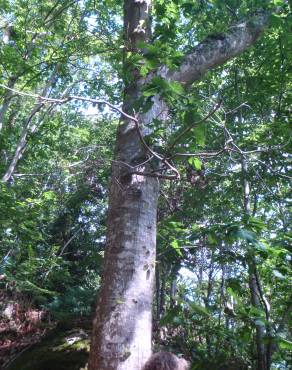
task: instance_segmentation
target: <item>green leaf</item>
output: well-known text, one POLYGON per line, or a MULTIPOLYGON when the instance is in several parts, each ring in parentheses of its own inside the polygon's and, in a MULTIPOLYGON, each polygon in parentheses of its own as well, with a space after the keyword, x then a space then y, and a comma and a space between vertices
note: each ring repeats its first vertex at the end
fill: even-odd
POLYGON ((183 255, 181 249, 180 250, 179 245, 177 241, 178 240, 173 240, 170 245, 171 245, 172 248, 174 248, 178 255, 182 257, 183 255))
POLYGON ((152 87, 148 89, 145 89, 143 92, 143 96, 145 97, 149 97, 154 96, 158 93, 158 89, 156 87, 152 87))
POLYGON ((208 239, 208 243, 212 245, 214 245, 218 244, 218 242, 214 235, 209 234, 207 238, 208 239))
POLYGON ((49 291, 51 290, 41 288, 35 284, 30 281, 26 280, 21 283, 18 284, 22 285, 22 289, 28 291, 35 291, 41 294, 47 295, 50 296, 56 296, 59 294, 55 291, 49 291))
POLYGON ((254 245, 257 250, 261 252, 269 252, 269 248, 268 248, 267 244, 261 241, 259 242, 254 242, 254 245))
POLYGON ((177 306, 171 309, 164 315, 160 321, 160 325, 164 325, 174 323, 172 322, 177 321, 177 317, 179 316, 180 308, 181 307, 177 306))
POLYGON ((147 66, 146 65, 142 65, 142 67, 140 69, 140 73, 142 77, 144 77, 148 74, 149 70, 147 66))
POLYGON ((260 218, 252 217, 254 216, 249 216, 246 223, 256 231, 261 231, 266 229, 266 225, 260 218))
POLYGON ((165 79, 161 77, 156 76, 151 80, 151 84, 155 86, 160 88, 162 90, 168 90, 170 89, 170 85, 168 81, 165 79))
POLYGON ((248 242, 254 243, 257 242, 256 235, 255 233, 249 230, 245 229, 241 228, 243 229, 236 230, 238 231, 234 234, 238 237, 237 238, 245 240, 248 242))
POLYGON ((228 287, 226 290, 226 291, 229 295, 237 300, 238 300, 238 296, 235 292, 231 287, 228 287))
POLYGON ((43 193, 43 197, 44 199, 49 201, 50 200, 56 200, 56 193, 55 195, 54 191, 48 191, 43 193))
POLYGON ((169 83, 169 86, 172 92, 173 92, 180 95, 184 94, 185 91, 183 85, 180 83, 176 81, 173 81, 169 83))
POLYGON ((199 120, 200 120, 201 116, 199 115, 197 110, 195 109, 189 109, 184 112, 183 113, 183 120, 185 125, 188 126, 199 120))
POLYGON ((202 162, 196 157, 192 157, 188 159, 188 163, 192 166, 197 170, 201 170, 202 168, 202 162))
POLYGON ((170 221, 164 224, 166 225, 166 226, 171 228, 172 229, 176 232, 183 230, 184 230, 183 225, 181 222, 174 221, 170 221))
POLYGON ((208 311, 205 307, 200 305, 193 302, 188 302, 188 307, 189 305, 190 310, 197 314, 204 316, 209 316, 209 312, 208 311))
POLYGON ((254 306, 253 305, 250 309, 250 315, 255 318, 257 318, 255 319, 261 318, 261 319, 265 317, 265 313, 264 310, 261 309, 254 306))
POLYGON ((197 145, 202 146, 206 145, 205 144, 205 130, 203 125, 199 125, 201 126, 198 126, 191 130, 195 133, 194 134, 197 145))
POLYGON ((283 22, 283 18, 281 16, 274 14, 273 13, 270 17, 270 22, 272 27, 277 27, 281 26, 283 22))
POLYGON ((281 337, 279 337, 278 339, 277 337, 277 342, 278 342, 281 349, 283 349, 292 350, 292 342, 285 339, 281 337))
POLYGON ((280 6, 285 5, 285 0, 273 0, 274 5, 276 6, 280 6))

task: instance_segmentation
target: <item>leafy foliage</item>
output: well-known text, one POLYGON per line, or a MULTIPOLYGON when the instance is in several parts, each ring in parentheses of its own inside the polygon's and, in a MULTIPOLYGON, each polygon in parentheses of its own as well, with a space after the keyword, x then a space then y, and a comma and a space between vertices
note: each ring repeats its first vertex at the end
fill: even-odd
POLYGON ((163 64, 172 71, 177 68, 183 56, 208 35, 225 31, 228 25, 249 15, 259 8, 278 10, 271 17, 271 28, 255 46, 239 57, 213 71, 189 88, 161 77, 149 78, 137 102, 137 110, 147 110, 153 105, 153 97, 158 94, 170 105, 170 118, 165 122, 154 120, 146 137, 147 143, 171 162, 181 174, 181 181, 163 183, 158 213, 158 238, 156 298, 154 308, 156 322, 160 329, 155 331, 156 345, 184 353, 194 362, 194 369, 223 368, 234 365, 255 367, 256 332, 261 326, 264 331, 264 343, 270 351, 275 368, 288 368, 291 364, 290 350, 291 322, 291 222, 289 211, 291 174, 288 159, 291 148, 290 116, 291 110, 291 3, 283 0, 267 1, 217 1, 155 0, 154 5, 153 38, 150 44, 139 44, 145 51, 142 57, 133 51, 124 51, 121 22, 122 10, 121 2, 109 0, 97 1, 17 1, 1 1, 0 12, 0 172, 4 179, 16 155, 16 164, 7 181, 0 182, 0 285, 3 289, 12 283, 34 304, 49 308, 58 319, 68 316, 89 314, 100 282, 100 268, 104 249, 108 183, 114 138, 118 117, 106 108, 72 100, 65 104, 42 104, 30 96, 17 94, 2 85, 26 94, 38 94, 61 99, 69 95, 105 99, 114 104, 121 104, 123 85, 133 77, 122 68, 122 60, 130 65, 145 79, 163 64), (253 302, 251 282, 253 275, 257 278, 256 287, 259 303, 253 302), (212 114, 208 115, 220 100, 222 105, 212 114))

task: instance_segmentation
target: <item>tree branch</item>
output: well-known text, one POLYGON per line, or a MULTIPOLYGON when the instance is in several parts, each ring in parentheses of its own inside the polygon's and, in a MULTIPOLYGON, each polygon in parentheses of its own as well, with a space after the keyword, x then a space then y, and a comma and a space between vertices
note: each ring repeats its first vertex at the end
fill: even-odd
MULTIPOLYGON (((161 156, 150 148, 147 144, 141 131, 139 126, 139 122, 137 118, 128 114, 118 107, 112 104, 105 100, 101 99, 86 98, 81 96, 69 95, 60 99, 52 98, 41 95, 34 94, 22 92, 8 87, 7 85, 0 84, 0 86, 8 90, 12 91, 18 95, 23 96, 30 97, 35 99, 39 102, 38 107, 39 105, 43 106, 45 103, 54 104, 63 104, 67 103, 72 100, 76 100, 81 101, 88 102, 99 105, 102 104, 109 106, 113 111, 120 113, 122 117, 134 122, 136 130, 140 140, 147 151, 153 156, 167 165, 170 170, 176 174, 174 176, 162 175, 160 177, 171 179, 179 179, 180 175, 177 169, 169 163, 169 161, 161 156)), ((7 181, 11 177, 11 173, 7 179, 5 175, 1 181, 7 181)), ((159 177, 156 175, 147 173, 147 176, 159 177)))
POLYGON ((219 108, 221 104, 221 100, 207 115, 200 120, 195 122, 194 122, 185 128, 174 140, 166 150, 167 153, 170 153, 171 151, 184 135, 194 128, 199 124, 203 123, 216 112, 219 108))
POLYGON ((254 44, 268 25, 269 13, 262 11, 258 11, 249 19, 231 26, 227 32, 217 35, 207 37, 204 41, 199 44, 189 53, 185 57, 178 71, 168 71, 167 78, 171 80, 175 80, 187 85, 188 85, 201 78, 207 71, 220 65, 232 58, 238 55, 254 44))

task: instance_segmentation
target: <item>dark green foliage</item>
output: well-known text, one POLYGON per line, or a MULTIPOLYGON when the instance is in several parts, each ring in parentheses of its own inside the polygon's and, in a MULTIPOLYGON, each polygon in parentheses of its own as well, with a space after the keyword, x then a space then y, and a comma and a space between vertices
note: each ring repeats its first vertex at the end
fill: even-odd
MULTIPOLYGON (((114 0, 70 2, 47 1, 0 1, 0 83, 28 94, 40 94, 54 72, 57 76, 49 85, 50 97, 59 98, 67 94, 104 99, 120 106, 124 83, 132 80, 132 74, 125 75, 122 60, 144 78, 164 64, 171 70, 178 68, 184 54, 206 37, 217 38, 232 24, 248 16, 258 9, 278 9, 271 16, 271 26, 257 44, 242 55, 206 75, 204 79, 187 88, 176 82, 168 82, 166 78, 156 77, 143 86, 142 96, 136 101, 135 109, 146 112, 153 104, 152 97, 158 93, 170 106, 169 119, 164 123, 158 118, 151 123, 146 142, 176 167, 181 175, 181 181, 163 182, 158 213, 157 283, 154 310, 157 329, 155 335, 156 346, 184 353, 193 363, 193 369, 244 369, 248 366, 255 368, 255 332, 258 325, 265 328, 265 343, 273 349, 273 367, 287 370, 291 363, 291 231, 291 218, 289 211, 291 175, 288 159, 291 148, 291 20, 291 2, 279 0, 230 1, 212 1, 158 0, 154 2, 152 43, 139 45, 145 52, 143 56, 125 49, 122 36, 122 3, 114 0), (249 283, 250 274, 256 271, 262 292, 259 308, 252 304, 249 283), (7 22, 13 25, 10 41, 4 43, 4 33, 7 22), (244 197, 244 180, 249 184, 249 212, 244 197), (220 107, 209 116, 220 101, 220 107), (243 172, 243 161, 248 168, 243 172)), ((23 293, 31 304, 49 308, 56 319, 69 319, 73 316, 84 316, 91 312, 99 285, 105 238, 105 224, 109 178, 118 115, 102 105, 94 106, 90 103, 72 100, 66 104, 52 106, 46 103, 31 120, 22 154, 9 181, 0 183, 0 288, 23 293)), ((0 169, 2 177, 8 169, 28 119, 37 102, 33 97, 17 95, 7 96, 7 89, 0 87, 0 109, 9 101, 0 136, 0 169)), ((21 369, 74 369, 75 353, 63 351, 40 362, 29 364, 21 369)), ((81 350, 81 363, 82 367, 87 354, 81 350)))
POLYGON ((66 318, 75 317, 86 316, 91 315, 95 304, 97 291, 95 291, 93 287, 74 286, 69 288, 61 295, 54 297, 53 301, 45 306, 52 313, 52 317, 57 320, 68 319, 66 318))
POLYGON ((86 365, 89 347, 88 340, 88 333, 81 329, 75 329, 61 333, 55 330, 41 344, 33 346, 33 347, 25 352, 8 367, 8 370, 19 370, 20 368, 24 370, 49 370, 53 369, 64 370, 78 370, 86 365))

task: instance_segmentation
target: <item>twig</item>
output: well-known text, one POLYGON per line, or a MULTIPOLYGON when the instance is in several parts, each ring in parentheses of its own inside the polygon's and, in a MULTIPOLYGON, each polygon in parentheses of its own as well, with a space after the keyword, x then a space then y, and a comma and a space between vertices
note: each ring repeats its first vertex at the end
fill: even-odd
POLYGON ((177 156, 184 157, 205 157, 210 158, 215 157, 219 155, 224 152, 230 151, 230 149, 228 148, 224 148, 216 152, 206 152, 188 153, 175 153, 172 157, 172 158, 177 156))
POLYGON ((124 112, 118 107, 102 99, 98 99, 86 98, 81 96, 69 95, 63 98, 59 99, 46 97, 36 94, 27 93, 13 89, 5 85, 1 84, 0 85, 0 86, 17 94, 17 95, 29 97, 33 98, 41 102, 48 103, 63 104, 68 102, 71 100, 76 100, 90 102, 94 104, 104 104, 108 106, 112 109, 118 112, 126 118, 131 119, 129 120, 137 121, 136 117, 131 116, 124 112))
POLYGON ((15 173, 14 172, 13 177, 19 177, 17 178, 32 176, 43 176, 47 173, 15 173))
POLYGON ((130 174, 134 174, 144 176, 159 178, 171 180, 174 180, 178 178, 177 175, 164 175, 155 173, 155 172, 163 170, 162 168, 155 170, 157 171, 153 170, 152 172, 144 172, 136 170, 136 168, 146 163, 152 159, 154 158, 152 157, 150 157, 150 158, 141 164, 135 165, 137 166, 132 166, 127 163, 122 161, 115 160, 111 161, 119 165, 126 167, 130 169, 130 174))
POLYGON ((222 101, 219 101, 213 110, 206 115, 205 117, 198 121, 194 122, 183 130, 175 139, 173 143, 168 147, 166 151, 169 152, 173 149, 176 144, 181 138, 183 136, 192 129, 199 124, 204 122, 210 117, 218 110, 221 105, 222 101))
MULTIPOLYGON (((95 104, 103 104, 109 106, 113 110, 121 114, 125 118, 129 120, 134 122, 139 138, 141 142, 147 151, 154 157, 155 157, 167 165, 168 168, 176 174, 172 176, 166 175, 162 175, 158 177, 164 178, 171 179, 179 179, 180 175, 177 169, 169 163, 169 161, 161 156, 150 148, 147 144, 142 134, 139 126, 139 122, 137 118, 128 114, 118 107, 114 105, 103 99, 98 99, 86 98, 81 96, 69 95, 64 98, 58 99, 45 97, 40 95, 34 94, 26 93, 7 87, 6 85, 0 84, 0 86, 13 92, 19 95, 33 98, 37 100, 41 103, 64 104, 72 100, 76 100, 88 102, 95 104)), ((148 173, 147 176, 155 176, 152 173, 152 175, 148 173)))
MULTIPOLYGON (((131 117, 130 119, 134 121, 139 138, 146 150, 150 153, 155 157, 164 163, 174 172, 175 172, 175 175, 173 176, 162 177, 162 178, 175 179, 180 179, 180 175, 178 171, 175 167, 170 164, 166 158, 164 158, 150 148, 146 142, 141 132, 138 121, 136 118, 129 116, 131 117)), ((125 112, 121 111, 124 112, 120 114, 122 114, 125 112)))
POLYGON ((262 161, 258 159, 255 159, 255 161, 259 163, 268 168, 271 172, 272 173, 277 175, 283 178, 287 179, 292 180, 292 176, 290 176, 283 174, 276 170, 275 170, 269 165, 262 161))
POLYGON ((199 245, 186 245, 179 247, 179 246, 175 248, 171 247, 170 247, 166 250, 162 252, 161 251, 158 255, 158 257, 160 257, 172 251, 174 251, 178 249, 181 250, 179 249, 185 250, 196 249, 201 247, 201 245, 197 244, 199 245))
POLYGON ((241 103, 240 105, 235 108, 234 108, 229 111, 225 112, 225 115, 227 115, 235 112, 243 107, 247 107, 250 108, 250 106, 246 103, 248 102, 243 102, 245 103, 241 103))
POLYGON ((66 248, 79 233, 82 229, 81 226, 69 239, 64 245, 61 250, 58 254, 59 257, 62 256, 66 248))

